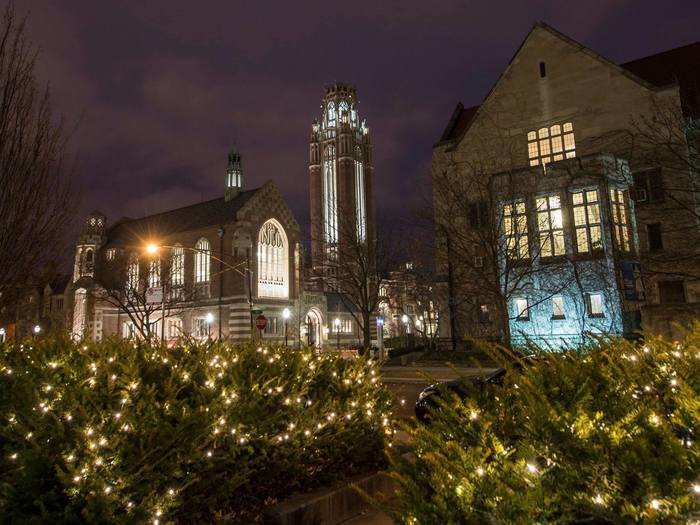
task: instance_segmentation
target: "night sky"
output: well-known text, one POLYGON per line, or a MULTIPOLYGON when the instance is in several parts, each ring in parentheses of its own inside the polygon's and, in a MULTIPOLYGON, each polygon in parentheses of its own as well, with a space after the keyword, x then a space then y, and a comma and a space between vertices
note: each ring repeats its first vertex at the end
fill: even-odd
POLYGON ((83 194, 80 215, 97 208, 112 221, 124 216, 135 217, 222 196, 228 148, 235 143, 243 157, 246 187, 256 187, 271 178, 280 188, 304 230, 308 225, 308 140, 311 121, 317 116, 325 85, 337 80, 352 83, 358 88, 360 117, 366 118, 374 140, 375 202, 384 218, 403 219, 425 199, 431 151, 457 102, 479 104, 537 19, 543 21, 615 61, 626 61, 700 39, 700 1, 509 1, 456 2, 402 1, 340 2, 184 1, 136 2, 81 0, 22 0, 15 3, 19 13, 30 12, 30 35, 40 48, 39 77, 51 82, 56 108, 78 126, 72 138, 83 194))

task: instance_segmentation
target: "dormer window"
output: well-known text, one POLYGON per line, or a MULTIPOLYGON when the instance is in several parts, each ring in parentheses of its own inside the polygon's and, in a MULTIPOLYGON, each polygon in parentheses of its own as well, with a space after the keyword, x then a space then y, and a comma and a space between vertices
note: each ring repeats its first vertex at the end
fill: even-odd
POLYGON ((536 131, 530 131, 527 136, 528 144, 528 154, 530 167, 539 165, 546 166, 547 163, 554 161, 559 161, 565 158, 572 158, 576 156, 573 126, 571 122, 567 122, 562 125, 558 124, 541 128, 536 131))

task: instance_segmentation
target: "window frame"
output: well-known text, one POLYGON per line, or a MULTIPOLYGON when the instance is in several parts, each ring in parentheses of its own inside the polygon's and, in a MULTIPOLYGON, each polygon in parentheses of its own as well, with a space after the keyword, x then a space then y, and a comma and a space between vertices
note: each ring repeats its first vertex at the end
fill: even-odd
POLYGON ((563 199, 559 193, 550 193, 535 197, 536 220, 538 237, 539 257, 544 259, 565 256, 567 252, 566 245, 564 222, 564 212, 563 199), (561 239, 561 253, 557 252, 556 248, 558 245, 555 239, 561 239), (555 226, 555 222, 552 216, 556 216, 556 212, 558 212, 559 222, 559 226, 555 226), (558 199, 558 207, 552 207, 552 199, 558 199), (543 239, 549 247, 551 251, 550 253, 545 253, 545 246, 543 239), (545 215, 546 223, 543 229, 543 215, 545 215), (541 201, 544 201, 544 208, 540 207, 541 201))
POLYGON ((506 246, 506 256, 509 261, 526 261, 530 259, 531 255, 529 242, 528 213, 527 199, 522 198, 503 203, 502 208, 502 230, 506 246), (522 210, 521 212, 518 205, 522 205, 522 210), (525 254, 522 253, 524 248, 525 254))
POLYGON ((603 292, 586 292, 586 306, 587 316, 590 318, 605 318, 605 298, 603 292), (600 298, 600 312, 593 312, 593 303, 592 299, 594 296, 600 298))
POLYGON ((529 301, 527 297, 517 297, 513 299, 513 303, 515 308, 515 320, 520 321, 530 321, 530 308, 529 301), (519 309, 519 302, 524 301, 525 305, 524 309, 519 309))
POLYGON ((589 255, 599 253, 604 250, 604 245, 603 226, 601 204, 601 192, 599 187, 589 187, 569 191, 569 204, 571 208, 573 241, 574 252, 578 255, 589 255), (582 250, 579 243, 579 230, 584 231, 586 240, 586 249, 582 250), (577 217, 576 213, 578 209, 583 209, 583 214, 584 222, 581 224, 577 224, 577 217), (593 191, 596 195, 596 201, 589 201, 589 195, 593 191), (597 221, 593 221, 591 217, 593 210, 597 210, 597 221), (596 243, 593 242, 593 231, 598 231, 598 238, 596 243), (576 199, 576 195, 581 195, 581 202, 577 204, 576 199))
POLYGON ((526 136, 527 141, 528 161, 530 167, 541 166, 546 169, 546 164, 576 157, 576 147, 575 134, 572 121, 565 121, 529 131, 526 136))
POLYGON ((566 303, 564 299, 564 296, 560 295, 553 295, 551 299, 552 312, 551 317, 552 320, 566 320, 566 303), (561 314, 556 314, 557 308, 554 306, 558 299, 561 303, 561 314))
POLYGON ((614 246, 618 251, 628 253, 633 252, 633 246, 632 233, 630 221, 630 216, 629 197, 627 189, 612 186, 609 188, 610 208, 611 213, 610 220, 610 224, 613 236, 614 246))
POLYGON ((211 244, 208 239, 202 236, 195 245, 194 264, 194 281, 196 285, 211 283, 211 244))

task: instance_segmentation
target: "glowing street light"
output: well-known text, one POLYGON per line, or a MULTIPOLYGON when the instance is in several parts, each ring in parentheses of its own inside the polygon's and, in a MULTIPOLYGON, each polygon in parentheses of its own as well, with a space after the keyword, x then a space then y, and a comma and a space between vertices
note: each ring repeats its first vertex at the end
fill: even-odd
POLYGON ((157 253, 159 249, 158 245, 157 245, 153 243, 149 243, 146 247, 146 251, 148 254, 153 255, 157 253))
POLYGON ((39 334, 41 331, 41 326, 37 324, 33 328, 33 330, 35 334, 39 334))
POLYGON ((336 328, 337 342, 337 349, 339 349, 340 335, 340 326, 341 322, 339 318, 337 316, 334 320, 334 324, 336 328))
POLYGON ((291 315, 289 308, 284 308, 282 312, 282 316, 284 320, 285 345, 286 346, 288 346, 288 321, 291 315))
POLYGON ((208 338, 212 337, 211 336, 211 324, 213 323, 214 319, 214 315, 210 312, 208 312, 205 317, 205 320, 207 324, 208 338))

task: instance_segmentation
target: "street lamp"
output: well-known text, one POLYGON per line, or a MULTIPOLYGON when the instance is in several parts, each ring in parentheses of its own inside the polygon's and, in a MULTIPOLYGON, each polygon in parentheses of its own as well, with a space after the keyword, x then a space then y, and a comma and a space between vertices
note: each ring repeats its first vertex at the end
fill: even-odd
POLYGON ((211 337, 211 325, 214 319, 214 315, 210 312, 206 314, 205 319, 207 324, 208 336, 209 340, 211 337))
POLYGON ((404 324, 405 345, 408 349, 409 344, 408 343, 408 329, 409 317, 405 314, 403 314, 401 319, 404 324))
POLYGON ((288 346, 288 321, 290 317, 291 313, 289 309, 290 308, 284 308, 282 314, 282 316, 284 320, 284 326, 285 342, 285 346, 288 346))
POLYGON ((334 321, 334 324, 336 328, 337 340, 337 349, 339 349, 340 335, 340 325, 341 323, 339 318, 337 316, 334 321))
POLYGON ((41 326, 37 324, 37 325, 34 326, 33 329, 34 334, 38 335, 41 331, 41 326))
POLYGON ((383 332, 384 320, 383 316, 378 316, 376 320, 377 323, 378 335, 379 359, 383 359, 384 355, 383 338, 383 332))

